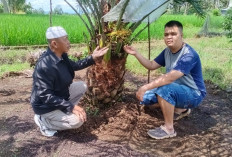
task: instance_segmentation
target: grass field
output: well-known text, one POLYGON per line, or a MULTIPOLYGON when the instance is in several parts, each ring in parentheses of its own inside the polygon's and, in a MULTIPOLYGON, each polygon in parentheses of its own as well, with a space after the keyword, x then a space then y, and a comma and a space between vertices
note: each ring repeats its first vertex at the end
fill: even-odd
MULTIPOLYGON (((8 15, 0 14, 0 45, 8 46, 29 45, 37 45, 46 44, 45 34, 46 30, 49 26, 49 16, 47 15, 8 15)), ((74 15, 61 15, 63 16, 55 15, 57 16, 53 16, 53 25, 55 26, 59 25, 64 27, 67 31, 67 32, 70 36, 70 41, 73 43, 79 43, 83 42, 82 34, 85 30, 82 23, 78 17, 74 15)))
MULTIPOLYGON (((201 59, 203 71, 203 76, 205 80, 209 80, 223 89, 232 89, 232 72, 231 74, 232 68, 232 48, 231 43, 228 38, 224 37, 215 37, 213 38, 185 38, 185 42, 189 44, 198 52, 201 59)), ((129 55, 127 61, 127 69, 135 73, 142 75, 147 75, 147 70, 141 66, 134 56, 129 55)), ((165 47, 163 40, 153 40, 151 46, 151 59, 154 59, 165 47)), ((141 42, 139 43, 135 43, 134 45, 143 56, 148 57, 148 42, 141 42)), ((166 70, 164 69, 158 70, 159 75, 166 70)), ((150 73, 157 75, 157 71, 155 71, 150 73)), ((150 79, 154 78, 154 75, 150 79)))
MULTIPOLYGON (((231 55, 232 48, 231 43, 228 38, 224 37, 217 37, 213 38, 186 38, 185 41, 189 44, 199 53, 202 63, 203 71, 203 75, 205 80, 209 80, 221 87, 223 89, 230 89, 232 86, 232 54, 231 55)), ((14 71, 18 71, 30 68, 28 63, 24 61, 26 61, 26 56, 27 54, 37 50, 27 49, 29 50, 5 50, 7 51, 0 50, 0 78, 5 72, 14 71)), ((141 75, 147 75, 147 70, 141 66, 137 60, 133 56, 129 55, 128 57, 126 66, 128 70, 132 71, 134 73, 141 75)), ((163 40, 152 40, 151 47, 151 59, 154 59, 165 47, 163 40)), ((136 42, 133 44, 139 51, 143 56, 148 57, 148 44, 146 40, 141 42, 136 42)), ((157 71, 151 72, 152 75, 151 80, 155 77, 153 74, 157 75, 157 73, 160 74, 166 70, 162 69, 157 71)), ((86 47, 74 47, 73 49, 76 51, 83 51, 86 47)))
MULTIPOLYGON (((0 14, 0 45, 7 46, 32 45, 46 44, 45 33, 46 30, 49 26, 49 15, 12 15, 0 14)), ((189 16, 181 15, 164 15, 153 23, 150 25, 151 38, 156 39, 161 39, 163 35, 163 26, 167 21, 172 20, 178 20, 183 23, 184 27, 184 37, 189 38, 194 37, 201 29, 205 20, 201 18, 194 15, 187 15, 189 16)), ((83 36, 83 32, 86 32, 84 25, 78 16, 74 15, 53 15, 53 25, 55 26, 60 25, 66 29, 70 39, 71 43, 83 43, 84 41, 83 36)), ((220 28, 223 21, 223 17, 213 17, 212 22, 216 27, 220 28)), ((136 40, 146 40, 148 35, 146 29, 136 40)), ((138 29, 139 30, 145 26, 143 23, 138 29)))
MULTIPOLYGON (((151 59, 155 58, 165 47, 165 46, 162 40, 163 32, 163 24, 172 19, 181 21, 184 26, 184 35, 185 41, 195 48, 201 57, 204 76, 204 80, 209 80, 224 89, 231 88, 232 76, 231 72, 232 70, 232 63, 231 44, 226 37, 204 38, 193 38, 201 30, 204 20, 193 15, 189 16, 179 15, 164 15, 154 23, 151 24, 151 34, 152 38, 151 53, 151 59)), ((45 33, 44 33, 49 25, 49 16, 45 15, 6 15, 0 14, 0 45, 35 45, 46 44, 46 40, 44 39, 45 33)), ((30 68, 28 63, 26 63, 26 55, 32 51, 34 51, 29 49, 30 50, 14 50, 0 51, 0 77, 4 73, 10 71, 18 71, 30 68)), ((83 41, 82 34, 85 30, 79 18, 73 15, 65 15, 61 16, 53 16, 53 24, 63 26, 67 31, 70 37, 71 43, 82 43, 83 41)), ((129 56, 127 62, 127 69, 133 72, 142 75, 147 75, 147 70, 143 68, 133 56, 129 56)), ((138 38, 139 42, 133 43, 146 58, 148 55, 147 32, 145 30, 138 38)), ((211 19, 215 29, 220 30, 223 21, 223 17, 213 17, 211 19)), ((157 72, 160 73, 164 72, 164 68, 157 72)))

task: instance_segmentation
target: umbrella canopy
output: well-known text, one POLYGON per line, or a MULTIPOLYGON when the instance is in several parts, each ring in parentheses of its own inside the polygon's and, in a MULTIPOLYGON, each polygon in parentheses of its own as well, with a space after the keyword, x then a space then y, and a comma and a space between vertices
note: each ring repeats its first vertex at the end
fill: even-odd
MULTIPOLYGON (((148 22, 148 18, 145 18, 142 22, 148 23, 149 22, 151 23, 152 22, 159 18, 166 10, 170 2, 170 0, 130 0, 123 15, 123 22, 130 22, 134 23, 139 21, 143 19, 144 17, 149 15, 149 20, 148 22)), ((120 15, 120 13, 126 1, 127 0, 121 0, 115 7, 110 10, 107 14, 103 16, 103 18, 105 22, 112 21, 117 21, 120 15)))

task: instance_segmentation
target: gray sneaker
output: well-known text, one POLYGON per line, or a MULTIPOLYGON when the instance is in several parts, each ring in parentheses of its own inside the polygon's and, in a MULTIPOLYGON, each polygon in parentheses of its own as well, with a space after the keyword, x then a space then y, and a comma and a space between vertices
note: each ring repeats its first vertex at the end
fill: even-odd
POLYGON ((161 125, 159 128, 152 129, 147 132, 148 135, 152 138, 157 139, 161 139, 174 137, 178 134, 174 131, 174 133, 169 133, 164 126, 161 125))
POLYGON ((46 127, 42 122, 41 120, 41 116, 40 115, 36 115, 35 113, 34 119, 35 123, 39 126, 40 130, 40 131, 42 134, 43 135, 47 137, 51 137, 55 135, 57 132, 56 130, 51 130, 46 127))

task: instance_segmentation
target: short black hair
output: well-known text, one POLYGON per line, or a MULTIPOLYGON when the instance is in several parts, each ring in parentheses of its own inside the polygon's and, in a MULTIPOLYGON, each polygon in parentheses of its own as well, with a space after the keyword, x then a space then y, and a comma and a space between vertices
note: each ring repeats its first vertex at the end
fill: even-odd
POLYGON ((172 20, 170 21, 165 24, 165 28, 168 27, 172 27, 177 26, 182 33, 183 31, 183 27, 182 23, 181 23, 178 21, 172 20))

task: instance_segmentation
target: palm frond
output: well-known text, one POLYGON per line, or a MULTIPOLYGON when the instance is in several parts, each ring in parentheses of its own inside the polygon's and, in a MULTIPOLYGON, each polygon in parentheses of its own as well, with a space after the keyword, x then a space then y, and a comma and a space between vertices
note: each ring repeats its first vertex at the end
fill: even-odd
POLYGON ((88 7, 91 11, 92 14, 94 18, 95 24, 97 23, 98 19, 97 13, 96 12, 93 6, 90 2, 91 1, 87 0, 86 5, 87 7, 88 5, 88 7))
POLYGON ((95 37, 95 28, 89 15, 89 13, 85 7, 84 6, 82 2, 80 1, 82 0, 76 0, 84 13, 87 18, 88 21, 90 25, 93 36, 94 39, 95 37))
POLYGON ((148 24, 143 28, 139 31, 139 32, 134 35, 134 36, 130 41, 131 44, 143 31, 147 28, 149 24, 148 24))
POLYGON ((94 35, 86 22, 76 9, 66 0, 64 0, 75 12, 80 18, 81 20, 84 24, 87 29, 87 30, 89 33, 92 39, 94 36, 94 35))
POLYGON ((123 15, 125 11, 127 6, 128 6, 130 0, 126 0, 120 13, 119 18, 117 22, 116 30, 118 30, 121 24, 123 15))
POLYGON ((182 3, 187 2, 191 5, 192 5, 196 12, 196 13, 202 17, 206 16, 204 15, 206 14, 201 5, 201 0, 175 0, 173 1, 180 4, 184 4, 182 3))
POLYGON ((103 32, 103 26, 104 24, 102 18, 101 20, 102 14, 102 7, 99 1, 97 0, 98 1, 94 0, 90 0, 92 5, 93 5, 93 7, 97 16, 98 26, 97 26, 99 29, 99 34, 102 34, 103 32))

